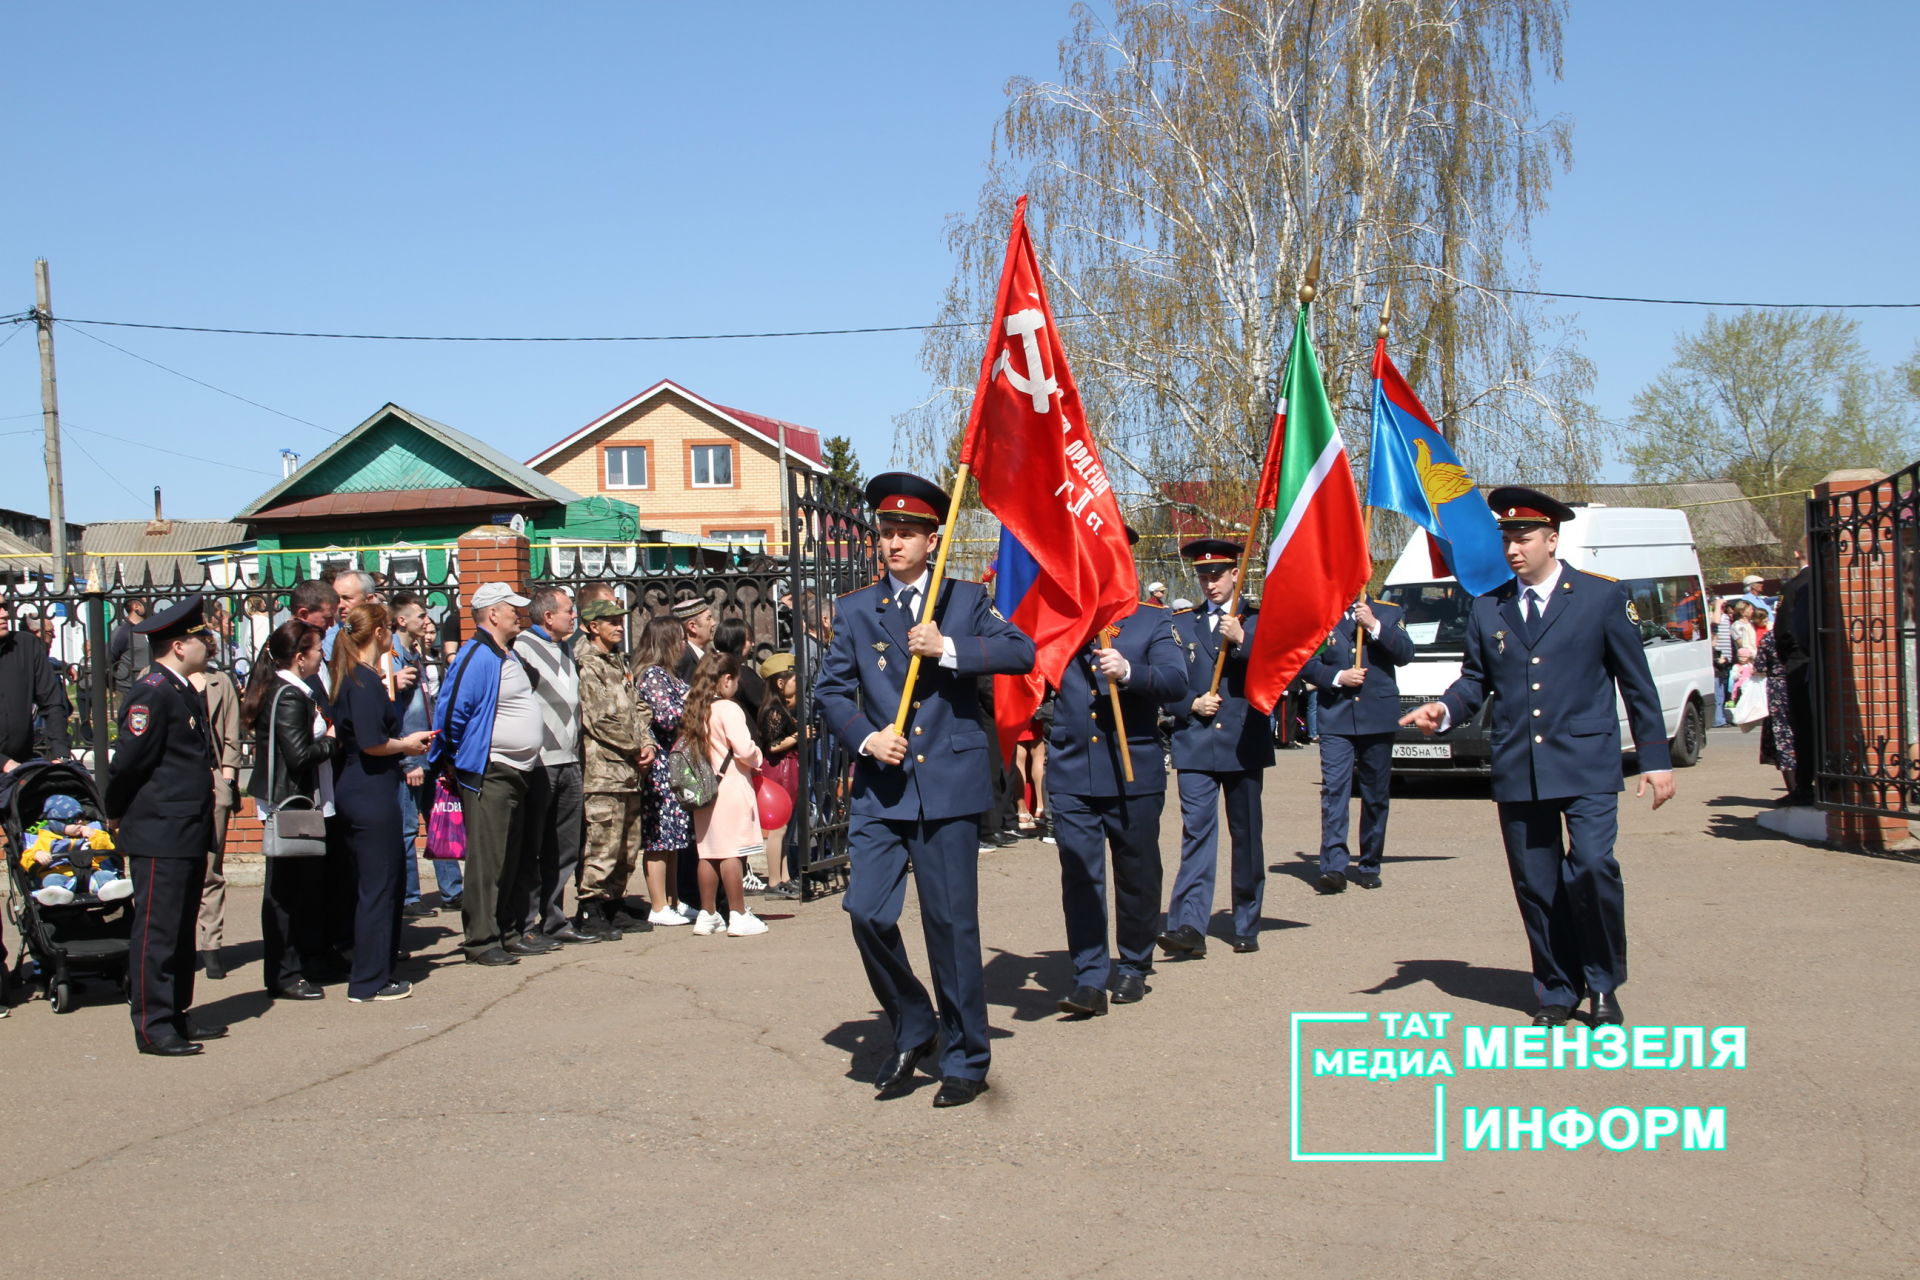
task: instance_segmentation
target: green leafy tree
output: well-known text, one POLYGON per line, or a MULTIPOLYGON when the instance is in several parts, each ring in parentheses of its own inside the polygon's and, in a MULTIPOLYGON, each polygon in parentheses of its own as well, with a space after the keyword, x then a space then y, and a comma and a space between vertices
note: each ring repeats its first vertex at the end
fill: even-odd
POLYGON ((1899 468, 1910 463, 1916 447, 1912 368, 1891 371, 1874 366, 1858 339, 1858 323, 1834 312, 1753 309, 1725 320, 1711 315, 1697 333, 1680 335, 1671 366, 1635 397, 1626 457, 1640 481, 1665 482, 1732 479, 1747 493, 1788 548, 1804 530, 1804 491, 1831 470, 1847 467, 1899 468))
POLYGON ((974 394, 983 337, 976 325, 990 315, 1014 197, 1030 193, 1029 220, 1073 370, 1108 465, 1158 503, 1169 481, 1203 482, 1200 516, 1224 523, 1243 521, 1272 422, 1279 373, 1296 315, 1295 291, 1316 252, 1323 264, 1315 310, 1317 351, 1358 461, 1365 454, 1373 333, 1391 285, 1394 353, 1466 457, 1480 472, 1545 480, 1590 479, 1601 453, 1584 395, 1592 380, 1587 362, 1510 287, 1525 284, 1527 226, 1570 154, 1566 122, 1535 119, 1534 73, 1558 75, 1564 0, 1118 0, 1076 8, 1055 82, 1012 81, 977 213, 949 225, 957 266, 940 319, 961 326, 929 331, 922 355, 935 383, 929 399, 897 420, 896 457, 924 459, 950 455, 974 394))

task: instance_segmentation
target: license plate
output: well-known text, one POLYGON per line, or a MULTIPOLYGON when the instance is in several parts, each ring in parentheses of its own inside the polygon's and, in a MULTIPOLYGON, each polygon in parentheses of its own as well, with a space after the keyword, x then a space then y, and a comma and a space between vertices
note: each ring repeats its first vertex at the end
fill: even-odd
POLYGON ((1398 759, 1451 759, 1451 744, 1433 744, 1403 743, 1393 745, 1392 756, 1398 759))

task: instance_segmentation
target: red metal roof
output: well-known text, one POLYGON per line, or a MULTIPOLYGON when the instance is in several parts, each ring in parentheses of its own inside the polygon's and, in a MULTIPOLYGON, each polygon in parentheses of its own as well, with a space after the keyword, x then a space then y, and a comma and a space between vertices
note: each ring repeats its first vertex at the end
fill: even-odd
POLYGON ((777 445, 784 426, 787 446, 791 452, 816 463, 824 465, 820 433, 816 430, 760 414, 710 402, 723 412, 739 420, 777 445))
POLYGON ((282 504, 259 512, 250 517, 251 522, 394 513, 418 514, 444 508, 458 509, 545 506, 547 502, 513 490, 496 490, 467 487, 451 487, 374 492, 326 494, 282 504))

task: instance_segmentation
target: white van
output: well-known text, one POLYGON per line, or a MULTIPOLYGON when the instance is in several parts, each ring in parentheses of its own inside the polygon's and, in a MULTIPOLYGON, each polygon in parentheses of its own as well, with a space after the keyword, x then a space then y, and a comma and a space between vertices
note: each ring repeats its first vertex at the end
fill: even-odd
MULTIPOLYGON (((1714 688, 1709 606, 1686 513, 1663 508, 1622 508, 1574 504, 1579 515, 1560 529, 1558 557, 1574 568, 1619 580, 1629 591, 1657 689, 1676 767, 1693 766, 1705 745, 1714 688)), ((1425 531, 1416 531, 1385 580, 1381 598, 1403 607, 1415 648, 1415 660, 1397 672, 1402 705, 1409 708, 1437 698, 1459 675, 1470 596, 1451 576, 1435 577, 1425 531)), ((1393 768, 1396 773, 1488 771, 1491 751, 1486 732, 1490 703, 1469 723, 1438 739, 1428 739, 1412 728, 1399 729, 1393 751, 1393 768)), ((1617 702, 1623 752, 1634 749, 1624 705, 1617 702)))

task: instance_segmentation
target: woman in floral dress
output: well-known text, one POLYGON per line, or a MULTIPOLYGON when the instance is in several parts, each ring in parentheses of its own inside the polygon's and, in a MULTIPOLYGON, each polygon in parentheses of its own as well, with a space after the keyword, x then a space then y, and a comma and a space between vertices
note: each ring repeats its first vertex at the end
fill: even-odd
POLYGON ((687 925, 697 912, 677 898, 678 867, 684 853, 693 845, 691 817, 674 796, 669 776, 667 747, 679 734, 689 687, 671 671, 686 643, 682 624, 670 616, 656 616, 648 621, 637 640, 631 664, 635 695, 651 712, 652 731, 661 748, 644 775, 645 795, 642 823, 642 841, 647 868, 665 863, 666 900, 656 900, 649 920, 656 926, 687 925))

